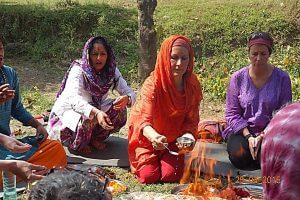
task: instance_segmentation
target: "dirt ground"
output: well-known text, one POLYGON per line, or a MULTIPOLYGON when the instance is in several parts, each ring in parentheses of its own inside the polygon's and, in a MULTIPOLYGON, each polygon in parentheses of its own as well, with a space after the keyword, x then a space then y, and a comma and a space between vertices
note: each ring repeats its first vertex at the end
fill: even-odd
MULTIPOLYGON (((58 66, 54 65, 52 66, 48 64, 44 66, 38 65, 29 61, 5 60, 6 65, 13 67, 17 72, 20 82, 21 88, 29 88, 37 86, 44 96, 48 98, 54 102, 56 94, 60 86, 63 77, 69 66, 67 63, 63 66, 58 66)), ((224 115, 225 107, 223 102, 216 100, 217 101, 206 100, 204 95, 204 99, 201 103, 200 108, 200 120, 209 119, 223 119, 224 115)), ((23 132, 26 132, 26 128, 19 123, 13 120, 11 125, 13 131, 17 130, 21 128, 23 132)), ((127 128, 125 127, 120 130, 120 135, 127 135, 127 128)), ((133 83, 132 87, 137 93, 141 86, 133 83)), ((131 80, 126 80, 129 82, 131 80)))

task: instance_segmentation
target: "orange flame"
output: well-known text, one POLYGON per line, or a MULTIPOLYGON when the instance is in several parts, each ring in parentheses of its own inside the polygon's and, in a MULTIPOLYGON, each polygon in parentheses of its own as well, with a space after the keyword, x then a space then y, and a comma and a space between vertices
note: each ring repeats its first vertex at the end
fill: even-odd
POLYGON ((209 159, 205 158, 205 156, 207 152, 206 143, 203 143, 197 142, 193 151, 192 151, 188 154, 189 158, 187 158, 185 162, 184 172, 182 177, 180 181, 180 185, 181 184, 191 183, 183 194, 187 194, 192 195, 190 194, 205 196, 208 192, 208 187, 213 187, 211 186, 222 183, 219 179, 217 184, 216 180, 212 180, 214 176, 214 167, 216 164, 216 160, 209 159), (204 178, 205 179, 201 179, 201 169, 205 169, 204 178))
MULTIPOLYGON (((232 174, 231 170, 227 175, 227 180, 228 186, 224 189, 219 192, 219 189, 223 188, 221 178, 214 178, 215 174, 214 173, 214 168, 216 165, 216 160, 205 158, 207 152, 206 143, 197 142, 193 151, 189 152, 188 157, 185 162, 184 172, 179 184, 185 184, 189 183, 186 189, 181 193, 184 195, 189 195, 196 196, 202 199, 210 199, 210 197, 219 197, 225 199, 238 199, 238 197, 234 190, 231 180, 232 174), (201 173, 201 169, 204 169, 204 179, 200 178, 201 173)), ((245 153, 245 151, 241 145, 239 149, 236 153, 237 155, 241 155, 245 153)))

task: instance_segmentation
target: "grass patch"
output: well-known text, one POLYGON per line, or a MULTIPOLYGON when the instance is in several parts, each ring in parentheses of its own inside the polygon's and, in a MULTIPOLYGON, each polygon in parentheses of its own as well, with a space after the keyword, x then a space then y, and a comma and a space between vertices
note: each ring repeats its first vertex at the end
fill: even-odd
POLYGON ((41 91, 37 88, 39 87, 34 86, 34 87, 25 89, 27 88, 22 89, 22 100, 24 105, 26 109, 32 113, 34 115, 39 115, 46 111, 48 109, 52 107, 53 103, 54 102, 41 93, 41 91))
MULTIPOLYGON (((196 70, 203 83, 204 92, 210 94, 208 98, 214 99, 219 98, 224 100, 226 89, 226 82, 231 74, 248 63, 246 44, 248 35, 254 31, 266 31, 271 33, 275 40, 275 52, 272 56, 272 63, 286 70, 291 75, 293 87, 294 101, 299 100, 299 82, 300 60, 299 56, 300 38, 299 22, 296 15, 300 12, 298 0, 287 1, 269 0, 262 2, 258 0, 251 1, 227 0, 229 1, 219 0, 215 1, 193 0, 182 1, 174 0, 159 0, 155 13, 155 22, 158 40, 157 47, 167 37, 172 34, 180 34, 187 35, 192 41, 195 52, 196 70)), ((7 57, 12 58, 16 55, 30 59, 35 62, 45 61, 61 65, 81 56, 81 50, 85 41, 92 35, 103 35, 111 42, 116 53, 118 65, 125 78, 134 84, 140 84, 137 74, 138 58, 138 45, 137 40, 138 28, 136 3, 130 0, 119 1, 121 0, 102 1, 90 0, 86 1, 80 0, 53 0, 45 2, 38 0, 29 1, 25 0, 17 0, 0 4, 0 20, 7 22, 0 25, 3 34, 9 44, 14 43, 7 53, 7 57)))
MULTIPOLYGON (((188 0, 184 1, 176 0, 159 0, 155 13, 155 23, 159 45, 165 38, 172 34, 182 34, 187 36, 191 39, 195 53, 195 71, 202 83, 205 101, 219 102, 224 103, 227 85, 230 75, 235 71, 249 63, 246 43, 248 35, 254 31, 269 31, 275 39, 275 51, 271 58, 271 63, 288 72, 292 80, 293 94, 293 101, 300 101, 300 23, 296 16, 300 11, 300 0, 255 0, 251 1, 241 0, 188 0)), ((128 0, 55 0, 46 1, 38 0, 16 0, 10 1, 0 2, 0 20, 5 23, 0 23, 0 31, 4 36, 7 43, 6 48, 6 54, 8 58, 34 63, 34 66, 27 66, 35 69, 40 66, 39 71, 43 72, 40 77, 46 77, 43 85, 53 84, 58 85, 71 60, 81 57, 81 50, 85 41, 92 35, 101 35, 107 37, 112 44, 116 53, 118 65, 122 73, 132 86, 139 89, 141 83, 137 77, 138 55, 138 44, 137 40, 138 28, 136 1, 128 0)), ((27 82, 24 78, 22 90, 23 102, 28 109, 35 114, 40 114, 51 106, 55 102, 44 93, 45 87, 32 82, 24 87, 27 82)), ((130 191, 153 191, 167 193, 177 184, 158 184, 140 185, 128 169, 114 168, 108 168, 115 172, 120 180, 130 187, 130 191)), ((58 90, 58 86, 51 90, 53 93, 58 90)), ((126 133, 120 135, 126 138, 126 133)), ((18 65, 24 65, 21 61, 18 65)))

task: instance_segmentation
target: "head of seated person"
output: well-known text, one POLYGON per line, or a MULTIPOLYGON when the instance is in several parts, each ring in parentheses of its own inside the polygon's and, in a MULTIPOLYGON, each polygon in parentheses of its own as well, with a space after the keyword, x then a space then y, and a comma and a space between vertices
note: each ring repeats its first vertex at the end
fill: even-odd
POLYGON ((38 182, 32 189, 29 196, 29 200, 76 200, 108 200, 112 199, 111 194, 107 191, 105 187, 105 183, 101 181, 95 177, 85 175, 77 172, 71 171, 67 171, 58 171, 51 174, 47 176, 38 182))

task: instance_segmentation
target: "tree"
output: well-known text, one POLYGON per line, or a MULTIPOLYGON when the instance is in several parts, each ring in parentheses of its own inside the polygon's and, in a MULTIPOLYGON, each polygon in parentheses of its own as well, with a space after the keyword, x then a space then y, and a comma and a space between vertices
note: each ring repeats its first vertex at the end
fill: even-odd
POLYGON ((154 28, 154 24, 153 15, 155 9, 157 5, 157 0, 137 0, 139 13, 139 49, 140 61, 139 65, 138 72, 139 77, 143 80, 153 71, 155 65, 156 59, 156 55, 157 51, 156 46, 156 32, 154 28))

